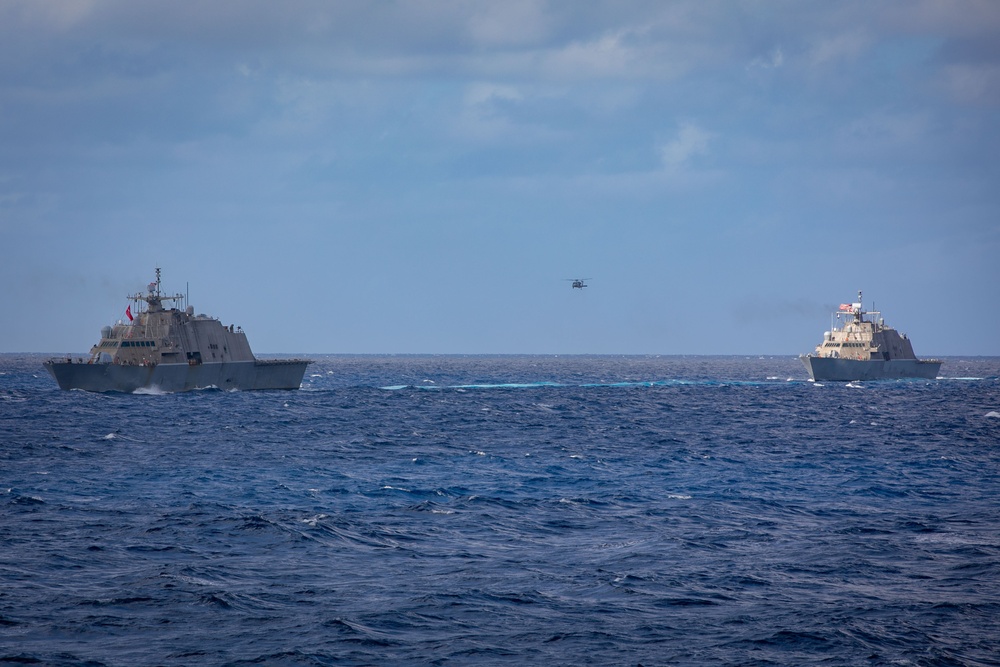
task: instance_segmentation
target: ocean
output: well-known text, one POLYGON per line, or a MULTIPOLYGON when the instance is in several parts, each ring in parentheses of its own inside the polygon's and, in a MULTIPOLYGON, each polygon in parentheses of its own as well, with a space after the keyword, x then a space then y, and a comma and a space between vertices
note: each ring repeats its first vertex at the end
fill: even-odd
POLYGON ((60 391, 41 366, 43 356, 6 354, 0 365, 0 663, 65 666, 234 665, 1000 665, 1000 358, 946 358, 939 380, 812 384, 795 357, 487 356, 315 356, 300 391, 111 395, 60 391))

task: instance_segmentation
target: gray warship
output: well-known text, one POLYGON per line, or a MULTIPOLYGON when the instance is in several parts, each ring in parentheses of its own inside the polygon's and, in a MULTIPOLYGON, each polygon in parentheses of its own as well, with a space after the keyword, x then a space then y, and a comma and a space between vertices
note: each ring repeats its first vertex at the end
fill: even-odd
POLYGON ((92 347, 89 358, 55 358, 44 362, 44 366, 63 390, 78 389, 97 392, 134 392, 138 390, 177 392, 208 388, 238 390, 298 389, 310 360, 300 359, 261 360, 254 357, 245 334, 240 327, 222 325, 219 320, 202 314, 196 315, 183 294, 166 295, 161 292, 160 268, 156 268, 156 281, 148 285, 147 292, 127 296, 132 302, 125 311, 128 321, 120 320, 115 325, 102 327, 100 342, 92 347), (182 302, 186 305, 183 310, 174 307, 164 308, 164 302, 182 302))
POLYGON ((879 311, 864 311, 862 305, 862 292, 858 291, 858 302, 850 304, 841 304, 835 315, 837 320, 844 316, 850 320, 839 327, 831 325, 831 331, 825 332, 823 342, 818 345, 814 352, 799 357, 813 381, 847 381, 916 378, 935 379, 943 362, 938 359, 923 360, 916 358, 909 337, 884 324, 879 311))

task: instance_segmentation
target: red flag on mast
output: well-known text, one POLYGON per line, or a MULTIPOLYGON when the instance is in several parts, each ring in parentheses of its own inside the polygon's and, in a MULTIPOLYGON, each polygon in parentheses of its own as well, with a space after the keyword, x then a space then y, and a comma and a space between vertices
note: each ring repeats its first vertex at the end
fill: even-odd
POLYGON ((132 315, 130 306, 131 305, 127 306, 126 313, 125 313, 128 318, 130 322, 133 321, 133 315, 132 315))

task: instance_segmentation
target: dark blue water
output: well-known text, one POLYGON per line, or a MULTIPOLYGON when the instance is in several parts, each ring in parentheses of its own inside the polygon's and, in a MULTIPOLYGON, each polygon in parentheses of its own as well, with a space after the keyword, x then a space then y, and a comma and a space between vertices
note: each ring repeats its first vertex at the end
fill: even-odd
POLYGON ((298 392, 228 393, 210 390, 176 395, 106 395, 59 391, 34 356, 0 355, 0 664, 91 665, 1000 665, 1000 358, 947 359, 940 380, 813 385, 795 358, 627 357, 320 357, 298 392))

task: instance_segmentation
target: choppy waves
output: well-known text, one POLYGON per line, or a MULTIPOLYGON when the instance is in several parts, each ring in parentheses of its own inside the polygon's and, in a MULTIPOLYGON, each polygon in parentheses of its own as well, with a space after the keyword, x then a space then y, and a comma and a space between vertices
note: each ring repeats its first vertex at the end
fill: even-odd
POLYGON ((1000 510, 995 499, 1000 470, 1000 386, 997 361, 970 362, 954 374, 982 379, 813 385, 789 358, 323 358, 298 392, 220 392, 143 396, 61 392, 29 363, 7 358, 0 381, 0 573, 0 664, 110 665, 627 664, 997 664, 995 638, 1000 635, 1000 510))

